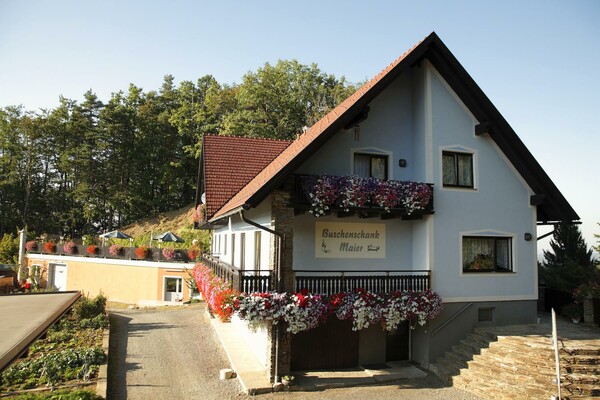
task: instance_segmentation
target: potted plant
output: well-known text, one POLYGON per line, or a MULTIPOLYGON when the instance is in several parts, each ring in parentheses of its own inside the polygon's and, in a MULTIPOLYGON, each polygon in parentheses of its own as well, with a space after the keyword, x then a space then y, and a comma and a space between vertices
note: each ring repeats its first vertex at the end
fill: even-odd
POLYGON ((293 385, 295 381, 295 377, 292 375, 284 375, 281 381, 284 386, 291 386, 293 385))
POLYGON ((140 246, 135 249, 135 254, 138 259, 145 259, 148 255, 149 250, 148 247, 144 246, 140 246))
POLYGON ((98 252, 98 248, 97 246, 92 244, 87 247, 87 253, 92 256, 95 256, 98 252))
POLYGON ((172 261, 175 257, 175 249, 170 247, 162 249, 162 253, 163 257, 168 261, 172 261))
POLYGON ((25 245, 26 251, 30 252, 36 250, 37 248, 37 242, 33 240, 31 241, 27 241, 25 245))
POLYGON ((199 254, 199 250, 197 248, 193 247, 192 247, 187 250, 187 255, 190 261, 196 261, 197 258, 199 254))
POLYGON ((44 248, 47 253, 53 253, 55 250, 55 245, 53 242, 49 241, 44 244, 44 248))
POLYGON ((114 257, 117 257, 122 255, 123 251, 123 246, 122 246, 118 244, 114 244, 110 246, 108 250, 110 255, 114 257))
POLYGON ((566 316, 571 319, 573 323, 579 323, 583 314, 582 306, 579 304, 574 303, 570 303, 568 304, 562 308, 562 313, 566 316))
POLYGON ((65 254, 69 254, 71 255, 76 253, 77 252, 77 248, 75 243, 73 241, 69 241, 63 245, 63 250, 65 254))

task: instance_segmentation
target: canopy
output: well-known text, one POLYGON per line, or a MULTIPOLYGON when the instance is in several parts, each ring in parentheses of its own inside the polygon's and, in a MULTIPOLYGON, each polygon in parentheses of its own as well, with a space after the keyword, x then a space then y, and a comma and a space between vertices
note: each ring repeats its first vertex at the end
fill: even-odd
POLYGON ((176 242, 181 243, 185 242, 185 240, 173 233, 169 231, 166 232, 161 234, 154 237, 153 236, 153 240, 158 240, 161 242, 176 242))
POLYGON ((132 237, 118 230, 113 230, 115 231, 108 232, 100 235, 100 237, 104 239, 107 238, 126 239, 132 239, 132 237))

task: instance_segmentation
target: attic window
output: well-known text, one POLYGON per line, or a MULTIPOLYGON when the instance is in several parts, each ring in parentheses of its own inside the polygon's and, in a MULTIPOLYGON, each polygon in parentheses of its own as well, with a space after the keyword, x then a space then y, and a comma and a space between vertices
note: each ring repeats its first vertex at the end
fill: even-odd
POLYGON ((460 152, 443 151, 442 156, 443 184, 444 187, 474 188, 473 169, 473 154, 460 152))
POLYGON ((371 177, 383 180, 388 179, 388 172, 387 168, 388 164, 388 156, 386 155, 359 153, 354 153, 354 174, 361 177, 371 177))

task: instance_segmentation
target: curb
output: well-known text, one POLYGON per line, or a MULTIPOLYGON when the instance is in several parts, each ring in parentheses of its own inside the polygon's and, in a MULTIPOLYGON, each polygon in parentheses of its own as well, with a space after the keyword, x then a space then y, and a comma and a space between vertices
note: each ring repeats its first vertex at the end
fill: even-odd
POLYGON ((96 393, 103 398, 106 399, 107 393, 107 386, 108 364, 109 349, 110 327, 110 321, 109 324, 103 331, 102 348, 106 355, 106 361, 101 365, 99 367, 97 384, 96 385, 96 393))

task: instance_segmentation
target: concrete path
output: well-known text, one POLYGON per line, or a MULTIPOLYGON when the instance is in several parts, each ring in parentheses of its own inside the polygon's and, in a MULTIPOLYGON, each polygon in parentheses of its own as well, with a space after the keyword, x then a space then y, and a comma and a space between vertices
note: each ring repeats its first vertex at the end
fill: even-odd
MULTIPOLYGON (((432 375, 422 379, 407 379, 379 384, 368 383, 364 386, 327 389, 321 384, 333 379, 338 380, 346 376, 339 373, 321 373, 317 376, 309 377, 318 381, 309 391, 287 391, 263 394, 253 397, 243 393, 237 379, 219 381, 219 369, 232 367, 210 321, 205 303, 189 307, 161 308, 157 310, 127 310, 111 312, 111 332, 108 368, 107 400, 141 399, 146 400, 207 399, 214 400, 240 399, 279 400, 368 399, 378 400, 395 399, 427 400, 431 399, 458 400, 471 400, 479 398, 457 389, 448 387, 432 375)), ((296 386, 295 390, 304 389, 296 386)))
POLYGON ((204 303, 199 306, 163 308, 157 310, 125 310, 111 313, 111 333, 109 353, 107 400, 138 399, 148 400, 159 399, 236 399, 241 390, 236 380, 219 381, 219 369, 229 368, 229 363, 213 333, 204 303))

